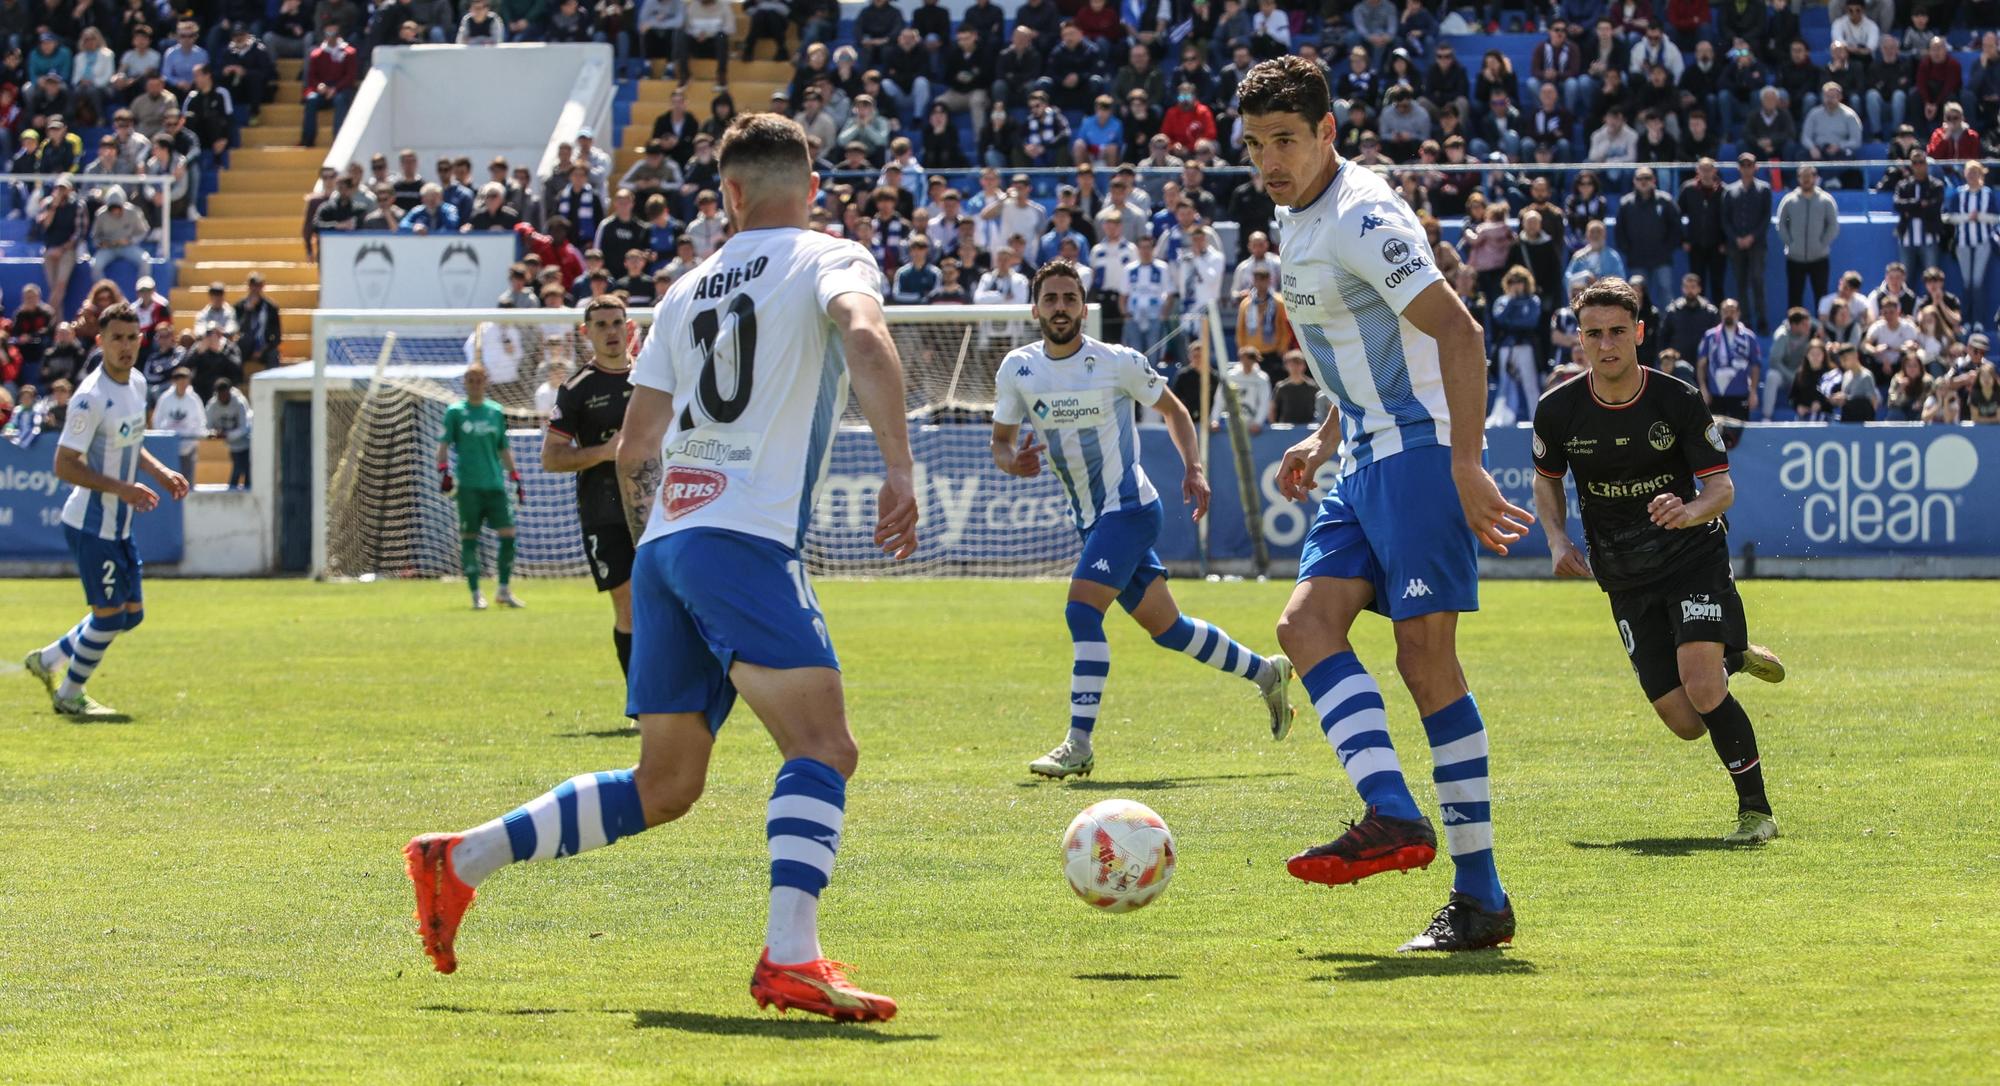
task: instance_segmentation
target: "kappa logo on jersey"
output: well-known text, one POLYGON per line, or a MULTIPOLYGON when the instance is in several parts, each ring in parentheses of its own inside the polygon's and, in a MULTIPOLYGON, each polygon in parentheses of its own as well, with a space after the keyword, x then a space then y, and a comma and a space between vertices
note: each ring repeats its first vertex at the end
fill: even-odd
POLYGON ((1103 559, 1099 559, 1092 564, 1091 568, 1100 572, 1111 573, 1111 568, 1107 560, 1103 559))
POLYGON ((1031 377, 1033 372, 1031 367, 1024 364, 1017 371, 1017 377, 1031 377))
POLYGON ((1388 221, 1374 214, 1368 213, 1363 216, 1361 223, 1361 236, 1365 237, 1366 233, 1375 228, 1388 226, 1388 221))
POLYGON ((1402 596, 1403 599, 1420 598, 1433 595, 1432 591, 1422 578, 1415 578, 1408 583, 1402 596))
POLYGON ((1723 609, 1719 603, 1709 602, 1709 595, 1702 594, 1682 600, 1680 604, 1683 622, 1721 622, 1723 618, 1723 609))
POLYGON ((1675 437, 1671 425, 1664 421, 1657 421, 1649 428, 1647 436, 1649 444, 1657 451, 1665 451, 1671 448, 1675 442, 1675 437))
POLYGON ((727 477, 718 472, 677 466, 669 469, 662 487, 664 518, 669 521, 677 520, 713 502, 722 495, 727 485, 727 477))
POLYGON ((1384 260, 1391 264, 1400 264, 1407 260, 1410 254, 1410 247, 1407 242, 1399 238, 1392 238, 1384 242, 1381 251, 1384 260))

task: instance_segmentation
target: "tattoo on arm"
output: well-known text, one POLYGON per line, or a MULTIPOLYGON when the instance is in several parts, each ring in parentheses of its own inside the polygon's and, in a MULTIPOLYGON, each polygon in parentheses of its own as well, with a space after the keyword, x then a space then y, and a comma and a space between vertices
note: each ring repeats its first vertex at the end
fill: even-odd
POLYGON ((662 460, 653 456, 627 469, 621 477, 628 528, 636 545, 644 534, 651 510, 663 478, 662 460))

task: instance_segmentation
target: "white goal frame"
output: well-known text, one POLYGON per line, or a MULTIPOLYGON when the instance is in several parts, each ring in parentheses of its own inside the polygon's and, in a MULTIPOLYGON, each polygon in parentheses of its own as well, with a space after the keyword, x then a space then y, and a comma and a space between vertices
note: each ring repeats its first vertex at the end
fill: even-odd
MULTIPOLYGON (((338 337, 380 334, 403 335, 448 329, 458 333, 485 321, 525 324, 552 324, 559 313, 580 324, 581 308, 564 310, 485 308, 388 310, 324 309, 313 311, 310 399, 311 552, 309 572, 315 579, 328 579, 329 481, 329 391, 336 385, 350 387, 363 378, 346 366, 338 367, 345 372, 329 372, 330 343, 338 337)), ((1033 326, 1028 305, 923 305, 883 307, 891 324, 953 324, 975 319, 1033 326)), ((384 351, 372 376, 400 374, 417 377, 456 376, 464 370, 464 363, 386 366, 389 352, 384 351)), ((989 402, 957 402, 958 375, 955 371, 947 397, 932 407, 990 411, 989 402)), ((1092 306, 1085 321, 1087 334, 1100 335, 1101 324, 1097 308, 1092 306)), ((650 327, 655 313, 651 307, 631 312, 632 319, 643 328, 650 327)))

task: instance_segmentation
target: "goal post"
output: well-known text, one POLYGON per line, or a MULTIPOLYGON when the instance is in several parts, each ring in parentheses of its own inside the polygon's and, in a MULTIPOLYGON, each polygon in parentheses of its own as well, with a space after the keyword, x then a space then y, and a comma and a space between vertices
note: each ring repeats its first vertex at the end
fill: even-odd
MULTIPOLYGON (((590 346, 579 330, 580 310, 487 309, 387 311, 321 310, 314 313, 311 391, 311 569, 320 579, 461 576, 454 507, 439 490, 432 460, 445 407, 462 395, 462 374, 476 350, 492 376, 487 396, 508 415, 510 446, 523 477, 527 500, 517 511, 518 569, 522 576, 582 575, 589 572, 569 477, 539 470, 542 423, 534 398, 550 367, 588 365, 590 346)), ((871 544, 875 497, 883 478, 879 452, 852 397, 836 434, 802 555, 816 576, 1034 576, 1067 571, 1080 548, 1059 483, 1050 472, 1031 480, 1006 479, 992 466, 989 442, 995 375, 1003 355, 1037 335, 1026 306, 887 306, 888 324, 902 360, 924 542, 915 559, 894 563, 871 544)), ((653 315, 635 309, 635 350, 653 315)), ((1095 335, 1100 325, 1094 308, 1086 329, 1095 335)))

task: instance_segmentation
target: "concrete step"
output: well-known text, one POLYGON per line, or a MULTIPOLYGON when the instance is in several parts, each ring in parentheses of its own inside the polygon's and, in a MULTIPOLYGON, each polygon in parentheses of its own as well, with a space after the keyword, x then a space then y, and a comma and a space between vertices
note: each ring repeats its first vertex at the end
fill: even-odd
MULTIPOLYGON (((319 291, 317 285, 274 284, 266 287, 265 295, 284 312, 316 309, 319 291)), ((207 281, 203 280, 199 285, 175 288, 170 295, 170 303, 177 313, 193 314, 207 304, 207 281)), ((232 283, 224 278, 225 286, 229 288, 228 297, 232 300, 240 299, 242 292, 241 280, 232 283)))
POLYGON ((216 194, 212 194, 211 201, 218 195, 270 195, 285 194, 302 195, 310 186, 312 179, 316 177, 316 170, 274 170, 240 171, 224 170, 219 178, 216 194))
POLYGON ((254 239, 282 237, 300 237, 303 227, 303 202, 296 203, 290 215, 212 215, 202 220, 199 226, 198 237, 211 240, 254 239))
POLYGON ((219 191, 209 198, 209 221, 236 216, 278 216, 291 215, 302 225, 304 206, 304 186, 310 183, 310 175, 301 174, 292 192, 257 192, 219 191))
POLYGON ((183 262, 184 267, 196 262, 248 262, 252 263, 302 261, 305 257, 302 238, 295 232, 290 236, 234 240, 198 240, 189 244, 184 251, 183 262))
MULTIPOLYGON (((261 273, 268 285, 318 286, 319 268, 302 260, 238 260, 190 259, 181 262, 181 281, 202 286, 215 280, 229 284, 241 284, 251 272, 261 273)), ((299 257, 303 255, 294 251, 290 256, 299 257)))
MULTIPOLYGON (((290 143, 249 145, 238 148, 231 153, 229 167, 224 176, 240 172, 284 171, 310 179, 317 176, 317 171, 326 154, 325 148, 303 148, 296 146, 296 131, 290 143)), ((323 134, 322 139, 330 138, 323 134)))
MULTIPOLYGON (((732 69, 729 92, 740 110, 746 110, 754 103, 761 106, 767 103, 772 90, 789 87, 790 72, 770 78, 753 78, 748 75, 739 75, 732 69)), ((632 107, 635 118, 643 113, 648 117, 668 109, 675 84, 670 80, 647 80, 640 82, 632 107)), ((708 117, 709 105, 715 94, 711 80, 698 77, 685 88, 689 110, 702 118, 708 117)))

